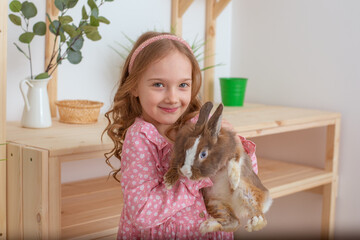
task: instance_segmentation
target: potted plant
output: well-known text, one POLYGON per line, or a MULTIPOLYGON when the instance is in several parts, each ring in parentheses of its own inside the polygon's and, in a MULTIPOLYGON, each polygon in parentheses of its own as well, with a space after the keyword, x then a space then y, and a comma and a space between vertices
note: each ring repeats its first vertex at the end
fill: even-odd
POLYGON ((79 0, 54 0, 54 4, 59 10, 59 14, 55 19, 51 19, 47 13, 46 15, 49 22, 49 27, 47 28, 45 22, 39 21, 32 25, 30 23, 33 18, 37 15, 37 8, 33 2, 14 0, 10 2, 9 7, 12 13, 9 14, 9 18, 12 23, 22 28, 23 32, 19 37, 19 42, 25 44, 25 48, 14 42, 14 46, 29 60, 30 70, 30 77, 20 82, 20 88, 24 98, 25 104, 22 119, 22 125, 25 127, 38 128, 51 127, 51 118, 46 87, 54 71, 62 61, 67 60, 73 64, 77 64, 81 62, 82 58, 81 50, 86 38, 96 42, 101 39, 98 29, 101 23, 110 24, 109 20, 99 14, 99 8, 106 2, 111 2, 115 0, 87 0, 87 5, 82 6, 81 15, 81 19, 79 23, 75 24, 72 17, 67 13, 69 9, 75 8, 79 0), (44 36, 47 30, 54 35, 54 46, 49 62, 42 73, 34 74, 32 68, 33 63, 32 60, 31 43, 35 36, 44 36), (26 83, 29 87, 27 97, 23 89, 26 83), (58 48, 54 47, 58 45, 58 48))

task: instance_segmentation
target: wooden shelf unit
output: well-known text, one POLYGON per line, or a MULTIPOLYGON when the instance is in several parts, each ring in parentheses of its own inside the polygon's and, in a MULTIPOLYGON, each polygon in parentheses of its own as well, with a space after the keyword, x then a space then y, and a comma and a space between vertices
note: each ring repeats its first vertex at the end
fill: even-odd
MULTIPOLYGON (((55 120, 52 127, 48 129, 22 129, 18 123, 11 122, 7 123, 8 149, 8 189, 19 189, 19 191, 8 191, 8 238, 37 236, 66 239, 92 239, 116 234, 118 224, 122 206, 122 198, 120 184, 110 178, 99 178, 70 183, 61 184, 60 174, 62 162, 103 157, 103 153, 112 148, 112 143, 106 135, 102 143, 100 139, 101 134, 107 122, 103 119, 93 125, 74 125, 62 124, 55 120)), ((321 188, 323 196, 322 237, 329 238, 333 237, 334 227, 335 201, 337 189, 337 178, 340 114, 314 110, 255 104, 247 104, 243 107, 225 107, 224 116, 235 128, 238 133, 245 137, 255 137, 318 127, 327 127, 327 150, 324 168, 319 168, 274 160, 259 158, 259 176, 270 190, 271 196, 275 198, 314 188, 321 188)))

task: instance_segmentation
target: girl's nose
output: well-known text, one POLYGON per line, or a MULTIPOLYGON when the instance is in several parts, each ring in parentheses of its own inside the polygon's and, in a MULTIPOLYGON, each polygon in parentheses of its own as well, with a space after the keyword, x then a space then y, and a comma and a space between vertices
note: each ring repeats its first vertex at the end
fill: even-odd
POLYGON ((178 99, 178 95, 176 89, 172 88, 168 89, 166 96, 166 102, 172 104, 177 103, 178 99))

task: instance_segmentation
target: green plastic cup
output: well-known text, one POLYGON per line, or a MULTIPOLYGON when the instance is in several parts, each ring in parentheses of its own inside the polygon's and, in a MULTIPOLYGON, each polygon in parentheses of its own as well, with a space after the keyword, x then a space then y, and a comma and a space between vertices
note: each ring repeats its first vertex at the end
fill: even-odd
POLYGON ((236 78, 232 77, 230 78, 220 78, 221 95, 224 106, 243 106, 244 102, 246 87, 248 78, 236 78))

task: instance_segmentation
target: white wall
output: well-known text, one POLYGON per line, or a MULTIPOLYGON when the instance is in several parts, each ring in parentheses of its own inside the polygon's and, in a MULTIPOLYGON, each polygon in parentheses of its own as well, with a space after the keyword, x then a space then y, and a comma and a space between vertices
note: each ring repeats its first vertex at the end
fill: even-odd
MULTIPOLYGON (((360 1, 352 0, 243 0, 233 1, 231 75, 249 77, 246 101, 254 102, 311 108, 340 112, 342 114, 339 173, 340 177, 336 213, 336 234, 342 236, 346 234, 360 234, 359 226, 360 222, 360 195, 357 178, 360 165, 358 158, 360 154, 359 135, 360 109, 357 105, 360 101, 360 13, 360 1)), ((275 201, 275 208, 270 210, 269 228, 263 233, 279 233, 285 229, 289 231, 314 231, 316 236, 319 232, 311 226, 321 227, 317 212, 309 203, 321 208, 321 199, 316 194, 304 193, 294 197, 280 198, 275 201), (277 219, 282 225, 272 224, 271 219, 277 219)), ((295 161, 305 159, 309 163, 321 165, 324 154, 324 146, 320 144, 324 139, 324 129, 306 131, 299 136, 291 134, 262 138, 254 138, 258 148, 258 154, 280 158, 295 161)))
MULTIPOLYGON (((106 105, 101 109, 102 113, 106 112, 109 108, 115 92, 115 87, 120 75, 120 71, 123 60, 110 46, 122 50, 115 42, 119 42, 125 45, 129 44, 123 33, 135 40, 142 33, 149 30, 170 31, 171 5, 171 0, 134 0, 130 1, 122 0, 115 0, 114 2, 103 5, 100 9, 100 15, 105 16, 111 21, 111 25, 101 25, 99 29, 103 40, 95 42, 86 39, 82 52, 83 56, 82 62, 76 66, 65 61, 58 69, 58 99, 86 99, 102 101, 106 105)), ((12 42, 17 42, 18 36, 21 32, 20 28, 8 21, 8 39, 7 116, 7 121, 20 121, 24 103, 18 87, 20 81, 30 75, 28 62, 22 54, 18 51, 12 42)), ((223 63, 224 66, 216 68, 215 73, 216 80, 219 76, 228 76, 230 72, 231 24, 231 2, 218 18, 217 23, 218 32, 217 42, 216 63, 223 63)), ((196 0, 183 16, 183 38, 191 43, 196 39, 204 41, 205 29, 205 0, 196 0)), ((85 178, 89 176, 100 176, 108 173, 109 169, 102 159, 91 159, 86 164, 86 169, 79 170, 86 162, 80 161, 76 163, 64 163, 62 167, 62 181, 66 182, 85 178)), ((44 61, 44 38, 35 37, 32 43, 32 50, 34 70, 37 74, 43 71, 44 61)), ((38 8, 38 15, 33 22, 45 20, 45 1, 36 1, 38 8)), ((88 1, 80 0, 77 7, 69 11, 77 23, 81 14, 81 6, 88 1)), ((216 87, 216 101, 220 101, 220 91, 216 87)))

